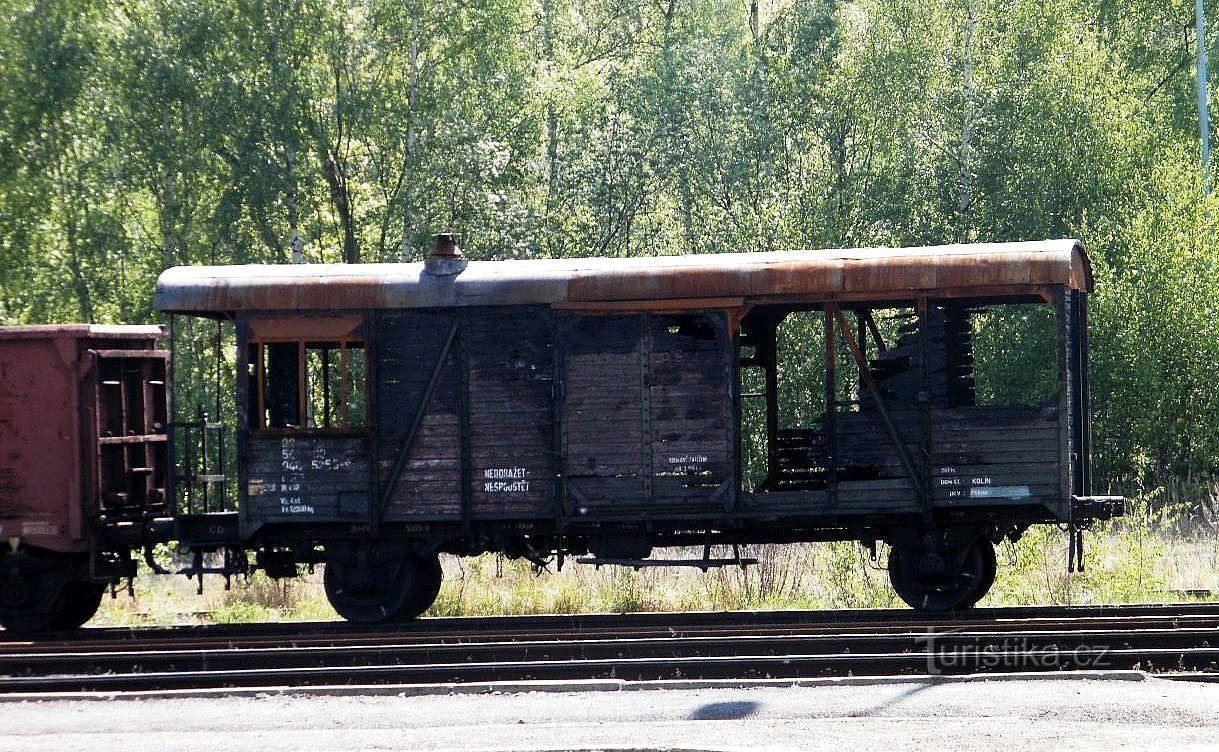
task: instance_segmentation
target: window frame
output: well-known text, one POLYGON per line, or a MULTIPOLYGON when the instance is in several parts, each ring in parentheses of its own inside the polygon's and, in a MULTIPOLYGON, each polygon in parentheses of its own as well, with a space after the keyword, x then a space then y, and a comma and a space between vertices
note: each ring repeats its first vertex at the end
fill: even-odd
POLYGON ((316 332, 311 336, 251 336, 246 343, 246 368, 253 366, 256 378, 253 391, 247 387, 247 416, 251 401, 256 403, 257 424, 247 426, 250 434, 282 436, 321 435, 333 436, 369 434, 372 430, 371 389, 372 376, 368 339, 355 333, 339 335, 329 332, 316 332), (326 349, 338 349, 340 353, 341 424, 336 426, 309 426, 308 353, 310 349, 320 349, 318 345, 327 345, 326 349), (297 355, 296 379, 298 428, 268 425, 267 372, 266 346, 295 344, 297 355), (350 352, 353 348, 364 351, 363 397, 364 425, 350 426, 352 379, 350 352))

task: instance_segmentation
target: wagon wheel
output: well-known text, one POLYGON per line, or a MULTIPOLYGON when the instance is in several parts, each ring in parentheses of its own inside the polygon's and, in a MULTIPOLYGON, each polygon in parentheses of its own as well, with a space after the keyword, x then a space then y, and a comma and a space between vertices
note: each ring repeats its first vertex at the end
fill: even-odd
POLYGON ((71 570, 70 565, 49 562, 43 558, 28 557, 21 554, 10 554, 0 559, 0 626, 11 632, 33 632, 57 627, 68 604, 65 594, 71 570), (12 555, 20 557, 15 563, 10 559, 12 555))
POLYGON ((87 622, 96 614, 107 588, 106 583, 82 582, 71 582, 65 587, 63 595, 64 607, 54 625, 54 629, 72 630, 80 627, 87 622))
POLYGON ((986 568, 978 583, 976 590, 968 601, 961 606, 967 608, 972 607, 986 595, 994 584, 997 574, 997 561, 994 546, 986 541, 979 541, 977 545, 981 547, 983 558, 986 568))
POLYGON ((392 618, 396 621, 408 621, 416 618, 423 613, 434 603, 443 582, 443 571, 438 556, 434 554, 429 556, 422 556, 417 559, 418 575, 415 580, 415 585, 401 608, 392 618))
POLYGON ((329 602, 342 617, 350 621, 362 623, 377 623, 392 620, 415 589, 415 584, 419 577, 419 562, 414 557, 403 556, 376 563, 331 560, 326 563, 323 581, 329 602))
POLYGON ((913 608, 928 611, 939 611, 970 607, 983 597, 993 584, 997 565, 993 545, 985 540, 979 540, 961 548, 940 552, 924 552, 911 548, 893 548, 890 553, 888 568, 892 585, 900 598, 913 608))

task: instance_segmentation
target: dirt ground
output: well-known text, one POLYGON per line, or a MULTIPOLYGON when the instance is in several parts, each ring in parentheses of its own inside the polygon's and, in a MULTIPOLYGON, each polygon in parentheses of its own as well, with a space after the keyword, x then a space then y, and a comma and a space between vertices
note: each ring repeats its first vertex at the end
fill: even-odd
POLYGON ((321 697, 270 694, 195 698, 0 702, 0 751, 166 752, 207 749, 267 752, 386 750, 733 750, 952 749, 956 750, 1039 749, 1219 749, 1219 685, 1161 680, 1018 679, 942 683, 923 679, 858 686, 772 687, 622 691, 524 691, 416 696, 359 692, 321 697))

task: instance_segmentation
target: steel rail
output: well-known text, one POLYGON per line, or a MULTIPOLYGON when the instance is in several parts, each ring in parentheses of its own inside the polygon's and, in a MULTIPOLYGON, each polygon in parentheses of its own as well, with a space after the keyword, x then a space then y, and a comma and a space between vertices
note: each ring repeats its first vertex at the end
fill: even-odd
POLYGON ((433 620, 426 628, 310 634, 254 634, 245 639, 231 632, 176 641, 154 631, 157 638, 71 643, 49 641, 0 644, 0 693, 237 687, 388 682, 433 683, 535 679, 618 679, 795 677, 907 673, 1141 668, 1158 671, 1219 672, 1219 607, 1165 610, 1143 607, 1098 612, 1049 610, 1053 616, 979 619, 833 622, 814 618, 825 612, 789 612, 742 614, 684 614, 581 617, 511 617, 492 620, 433 620), (464 632, 453 628, 455 622, 480 628, 464 632))
POLYGON ((0 682, 3 692, 83 692, 387 683, 438 683, 488 681, 561 680, 609 678, 631 680, 784 678, 1005 671, 1062 671, 1073 667, 1114 670, 1136 668, 1188 671, 1214 671, 1219 662, 1219 648, 1169 649, 1147 648, 1119 649, 1057 648, 1022 649, 999 653, 980 648, 937 664, 934 657, 925 653, 750 655, 554 660, 549 659, 459 663, 373 665, 369 666, 270 668, 106 674, 91 676, 64 675, 4 678, 0 682))
POLYGON ((975 608, 967 611, 932 614, 905 609, 880 609, 703 612, 657 612, 616 614, 495 616, 483 617, 430 617, 396 625, 360 625, 347 622, 293 622, 270 624, 222 624, 163 627, 110 627, 88 628, 76 632, 10 636, 0 630, 0 650, 16 645, 73 645, 119 641, 149 642, 161 638, 179 644, 196 638, 210 641, 229 637, 237 640, 287 638, 344 638, 361 639, 371 635, 448 633, 461 634, 586 630, 697 627, 721 628, 727 625, 796 625, 808 627, 838 628, 847 624, 880 627, 961 625, 1027 620, 1098 618, 1124 619, 1159 617, 1166 618, 1219 617, 1219 602, 1173 604, 975 608))
POLYGON ((1071 629, 1025 629, 1016 631, 954 630, 881 634, 868 633, 818 634, 758 634, 747 632, 729 636, 690 636, 597 638, 571 637, 563 640, 487 641, 460 643, 417 643, 249 648, 220 647, 183 650, 136 650, 0 654, 0 663, 11 676, 66 667, 87 674, 182 670, 199 671, 243 668, 252 665, 278 668, 368 665, 513 661, 534 656, 557 660, 580 660, 637 657, 679 657, 728 656, 742 653, 775 656, 817 653, 851 654, 920 652, 933 645, 937 650, 966 651, 972 648, 998 650, 1017 645, 1020 649, 1135 648, 1187 649, 1219 647, 1219 628, 1144 628, 1123 630, 1071 629))
POLYGON ((212 649, 290 646, 295 648, 348 645, 364 646, 418 643, 457 643, 479 641, 529 641, 603 637, 705 637, 721 635, 754 634, 794 635, 843 634, 845 629, 883 634, 903 634, 918 630, 972 629, 998 633, 1059 627, 1127 628, 1131 629, 1219 627, 1219 615, 1198 614, 1172 617, 1108 617, 1001 620, 991 622, 953 621, 890 624, 882 622, 862 622, 850 624, 726 624, 685 625, 678 622, 665 626, 597 626, 575 629, 502 628, 497 630, 411 630, 402 626, 392 626, 376 632, 335 633, 267 634, 255 629, 248 635, 219 634, 214 636, 155 637, 151 639, 55 641, 43 640, 0 643, 0 656, 57 651, 64 653, 212 649))

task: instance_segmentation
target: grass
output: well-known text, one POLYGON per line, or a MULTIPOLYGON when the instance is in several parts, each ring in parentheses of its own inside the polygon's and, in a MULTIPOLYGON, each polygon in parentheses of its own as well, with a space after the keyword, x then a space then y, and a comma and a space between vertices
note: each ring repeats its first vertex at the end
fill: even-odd
MULTIPOLYGON (((559 613, 815 608, 819 609, 901 607, 889 586, 882 553, 875 563, 857 543, 843 543, 746 546, 741 555, 759 558, 757 567, 725 568, 703 573, 692 569, 565 566, 562 572, 537 571, 528 563, 487 556, 470 559, 444 557, 445 583, 429 614, 438 616, 559 613)), ((1067 536, 1053 527, 1034 527, 1015 545, 1004 544, 998 549, 999 571, 994 588, 980 605, 1127 603, 1179 601, 1187 590, 1209 590, 1209 599, 1219 599, 1219 538, 1208 532, 1183 533, 1169 521, 1136 503, 1128 517, 1101 525, 1087 536, 1085 572, 1066 572, 1067 536)), ((143 576, 135 582, 135 597, 106 598, 93 624, 114 625, 337 620, 326 600, 319 571, 294 580, 273 581, 258 573, 247 581, 236 578, 227 592, 220 578, 207 578, 202 597, 195 594, 196 582, 173 576, 143 576)), ((702 551, 674 552, 697 556, 702 551)))

